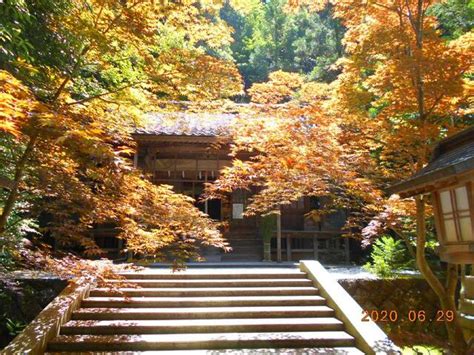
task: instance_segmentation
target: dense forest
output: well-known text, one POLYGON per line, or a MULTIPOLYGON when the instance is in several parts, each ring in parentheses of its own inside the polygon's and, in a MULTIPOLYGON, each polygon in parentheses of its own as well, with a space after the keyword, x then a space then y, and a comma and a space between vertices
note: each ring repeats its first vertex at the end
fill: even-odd
POLYGON ((303 9, 289 14, 285 11, 286 1, 280 0, 263 2, 254 1, 250 10, 246 14, 233 9, 228 3, 221 11, 221 17, 234 28, 233 37, 234 41, 231 46, 231 53, 243 77, 247 88, 256 82, 267 81, 269 73, 279 70, 302 73, 307 75, 308 80, 328 82, 334 80, 337 75, 337 70, 330 68, 343 53, 342 37, 344 33, 344 29, 340 22, 331 16, 331 6, 327 5, 322 12, 316 13, 303 9))
MULTIPOLYGON (((253 83, 267 81, 269 73, 280 70, 304 74, 308 81, 329 82, 334 80, 340 72, 335 64, 337 60, 344 55, 343 37, 346 30, 339 19, 333 16, 333 5, 328 2, 320 12, 311 11, 307 8, 301 8, 290 13, 286 12, 287 0, 270 0, 266 1, 250 0, 244 9, 234 8, 228 2, 222 9, 219 16, 233 28, 233 42, 226 51, 226 55, 230 55, 236 63, 248 89, 253 83)), ((474 16, 474 7, 471 2, 460 0, 450 0, 433 6, 428 12, 437 18, 439 27, 444 38, 448 40, 456 38, 472 29, 474 16)))

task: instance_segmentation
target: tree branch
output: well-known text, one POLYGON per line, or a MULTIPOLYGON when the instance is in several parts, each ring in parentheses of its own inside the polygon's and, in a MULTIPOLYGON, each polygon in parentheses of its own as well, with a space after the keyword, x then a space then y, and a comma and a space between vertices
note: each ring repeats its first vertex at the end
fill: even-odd
POLYGON ((97 16, 94 22, 94 28, 97 28, 98 23, 102 14, 103 10, 105 6, 105 1, 103 1, 100 8, 97 16))
MULTIPOLYGON (((457 283, 457 272, 452 266, 448 265, 448 283, 446 289, 433 272, 427 262, 425 254, 426 234, 425 211, 425 202, 422 195, 415 196, 416 204, 417 230, 417 248, 416 253, 417 257, 416 261, 419 269, 423 276, 440 300, 440 304, 443 310, 450 310, 455 311, 456 309, 454 301, 454 296, 451 296, 452 289, 456 287, 457 283)), ((464 354, 467 346, 466 341, 464 340, 460 326, 456 318, 456 322, 445 322, 445 324, 451 344, 456 350, 455 354, 464 354)))
POLYGON ((14 179, 11 187, 10 192, 5 203, 2 213, 0 216, 0 236, 5 232, 8 219, 12 212, 19 193, 19 186, 23 178, 26 164, 30 156, 33 151, 34 147, 39 136, 39 132, 35 131, 31 136, 25 149, 16 166, 14 179))
POLYGON ((76 62, 69 75, 66 76, 58 88, 53 96, 52 100, 53 102, 57 100, 61 94, 65 87, 71 79, 72 79, 80 65, 82 57, 90 50, 91 46, 90 45, 83 48, 83 49, 79 55, 76 62))
POLYGON ((132 9, 139 4, 143 2, 144 1, 139 0, 128 7, 123 8, 119 15, 116 16, 109 24, 104 31, 103 34, 106 34, 112 27, 123 15, 125 11, 126 10, 130 10, 132 9))
POLYGON ((10 178, 3 176, 0 175, 0 188, 5 188, 11 190, 14 184, 13 180, 10 179, 10 178))
POLYGON ((410 8, 410 6, 408 0, 405 0, 405 5, 407 8, 408 13, 407 18, 408 18, 410 23, 412 27, 416 34, 417 30, 417 26, 415 22, 415 19, 413 18, 413 14, 410 8))
POLYGON ((397 229, 392 227, 393 228, 391 228, 394 233, 402 239, 403 239, 412 258, 416 260, 416 252, 413 246, 408 238, 406 234, 397 229))
POLYGON ((417 235, 417 243, 416 256, 418 268, 435 292, 440 298, 444 298, 446 294, 443 286, 430 267, 427 263, 425 254, 426 236, 425 208, 425 201, 423 200, 423 196, 416 196, 415 200, 416 202, 417 235))
POLYGON ((435 100, 433 104, 427 112, 426 111, 425 117, 429 117, 436 107, 441 100, 444 96, 444 93, 437 98, 435 100))
POLYGON ((128 84, 122 87, 107 92, 92 96, 66 104, 68 106, 70 106, 78 104, 82 104, 86 102, 91 101, 95 99, 101 99, 105 96, 119 92, 123 90, 137 85, 143 83, 143 81, 139 81, 139 82, 128 84))
POLYGON ((447 291, 448 296, 453 304, 455 303, 455 294, 458 282, 458 272, 457 265, 453 264, 448 264, 447 271, 446 289, 447 291))

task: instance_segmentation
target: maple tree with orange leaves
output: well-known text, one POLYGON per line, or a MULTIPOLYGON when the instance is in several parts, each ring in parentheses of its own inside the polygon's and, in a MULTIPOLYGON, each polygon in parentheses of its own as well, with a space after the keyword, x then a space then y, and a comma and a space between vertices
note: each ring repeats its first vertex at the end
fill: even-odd
MULTIPOLYGON (((167 2, 150 1, 56 0, 58 5, 53 11, 43 4, 13 10, 6 36, 2 35, 0 83, 0 129, 5 176, 0 176, 1 190, 0 235, 9 236, 16 225, 15 213, 54 216, 45 230, 64 246, 79 245, 91 256, 101 252, 89 234, 94 224, 111 221, 116 224, 130 251, 163 259, 169 251, 177 262, 199 258, 199 244, 227 248, 216 223, 200 212, 189 198, 175 193, 167 186, 152 184, 130 166, 130 157, 135 148, 129 133, 141 124, 144 113, 161 109, 163 101, 184 100, 200 104, 200 109, 222 110, 221 99, 242 95, 241 75, 226 51, 232 40, 232 30, 219 16, 225 1, 167 2), (30 43, 20 36, 26 31, 30 37, 30 43), (39 40, 34 32, 48 33, 39 40), (17 23, 27 26, 18 30, 17 23)), ((253 105, 237 109, 240 118, 232 129, 233 144, 231 154, 235 158, 242 152, 252 155, 249 161, 234 160, 215 183, 207 186, 207 198, 221 197, 235 189, 256 189, 246 214, 268 214, 303 196, 327 196, 333 201, 327 208, 346 208, 350 213, 346 229, 367 245, 385 230, 390 230, 405 240, 422 273, 440 299, 443 309, 455 309, 454 294, 459 279, 456 265, 447 265, 447 285, 442 285, 425 260, 426 222, 431 207, 420 196, 411 201, 385 196, 384 188, 411 175, 427 163, 434 145, 441 139, 472 124, 472 73, 473 31, 467 31, 454 39, 445 38, 431 9, 443 2, 422 0, 334 1, 289 0, 285 8, 290 12, 303 7, 314 12, 331 9, 334 17, 345 27, 344 54, 331 69, 339 76, 331 83, 311 82, 301 73, 290 73, 275 67, 266 82, 254 83, 247 92, 253 105)), ((450 343, 461 352, 466 348, 458 323, 447 324, 450 343)), ((244 14, 257 6, 251 0, 234 1, 230 4, 244 14)), ((74 262, 59 264, 63 269, 74 262)))
MULTIPOLYGON (((208 55, 201 46, 218 49, 230 42, 230 30, 216 15, 222 6, 209 0, 191 4, 168 3, 139 0, 122 2, 98 1, 63 1, 66 10, 62 11, 59 2, 46 9, 40 7, 49 5, 24 5, 18 17, 30 12, 32 17, 24 22, 26 32, 32 19, 48 18, 44 30, 53 37, 52 44, 43 40, 38 45, 49 45, 52 53, 46 60, 42 48, 36 48, 34 33, 30 35, 31 43, 24 48, 17 48, 14 42, 6 42, 0 77, 0 132, 3 144, 12 148, 13 155, 3 162, 7 175, 2 177, 3 190, 0 214, 0 233, 5 240, 14 232, 17 222, 12 213, 27 213, 34 216, 49 216, 46 231, 59 247, 79 245, 86 255, 101 255, 102 251, 95 243, 90 231, 98 223, 113 222, 119 230, 119 238, 125 240, 129 252, 165 260, 170 254, 177 265, 188 259, 199 259, 200 245, 211 245, 227 249, 217 224, 197 209, 190 198, 173 192, 170 187, 154 185, 132 168, 130 158, 134 151, 134 143, 129 134, 140 125, 145 114, 158 108, 160 96, 170 100, 183 97, 195 101, 223 98, 240 93, 242 86, 240 76, 232 62, 208 55), (64 58, 62 68, 56 61, 64 58)), ((11 14, 19 9, 13 6, 11 14)))
MULTIPOLYGON (((453 41, 445 41, 429 8, 438 2, 417 0, 405 1, 394 0, 367 2, 350 0, 331 2, 335 17, 339 18, 347 30, 344 38, 345 56, 336 63, 342 73, 329 85, 310 83, 304 84, 293 74, 273 73, 268 83, 256 84, 249 91, 254 101, 262 103, 280 103, 291 100, 287 105, 257 113, 257 119, 243 119, 241 125, 236 129, 234 155, 241 151, 254 152, 255 156, 248 162, 236 161, 213 186, 208 187, 210 197, 218 196, 221 191, 258 186, 258 192, 253 197, 247 213, 268 213, 305 195, 333 197, 334 205, 346 208, 353 212, 349 217, 346 227, 352 232, 358 230, 363 243, 369 243, 384 230, 391 230, 407 242, 408 249, 416 259, 419 270, 437 295, 443 309, 456 309, 454 293, 459 280, 457 265, 447 265, 447 285, 442 284, 428 265, 425 255, 426 237, 426 219, 431 211, 421 196, 408 201, 385 196, 384 189, 394 183, 408 177, 427 164, 433 147, 441 138, 459 131, 472 123, 472 83, 469 75, 472 71, 473 33, 468 32, 453 41)), ((459 323, 446 323, 450 344, 461 353, 467 348, 459 323)), ((328 1, 289 1, 288 10, 303 6, 315 11, 322 10, 328 1)))

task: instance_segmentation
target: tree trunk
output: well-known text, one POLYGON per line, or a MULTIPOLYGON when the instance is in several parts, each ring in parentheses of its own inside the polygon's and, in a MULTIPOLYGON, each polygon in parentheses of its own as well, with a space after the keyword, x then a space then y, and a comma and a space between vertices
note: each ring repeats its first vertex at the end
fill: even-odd
MULTIPOLYGON (((418 195, 416 199, 417 237, 416 263, 419 269, 425 279, 439 298, 442 310, 451 310, 456 312, 456 307, 453 292, 453 288, 455 291, 455 282, 457 285, 457 268, 452 265, 448 265, 448 279, 447 288, 445 288, 433 272, 427 262, 425 254, 426 236, 425 211, 425 202, 422 196, 418 195)), ((452 322, 445 322, 449 341, 455 350, 455 354, 465 354, 467 346, 457 319, 452 322)))
POLYGON ((415 261, 416 259, 416 253, 415 249, 408 238, 406 234, 400 231, 396 228, 391 228, 394 233, 401 238, 402 238, 405 243, 405 244, 410 255, 415 261))
MULTIPOLYGON (((277 215, 277 262, 282 262, 282 258, 281 251, 282 253, 281 246, 281 206, 277 215)), ((289 238, 287 241, 288 242, 289 238)))
POLYGON ((35 145, 38 137, 38 133, 36 132, 31 135, 27 145, 15 168, 15 175, 10 188, 9 194, 7 198, 1 215, 0 216, 0 236, 6 231, 7 225, 8 220, 13 210, 15 204, 18 198, 19 192, 19 187, 24 175, 26 164, 33 151, 35 145))

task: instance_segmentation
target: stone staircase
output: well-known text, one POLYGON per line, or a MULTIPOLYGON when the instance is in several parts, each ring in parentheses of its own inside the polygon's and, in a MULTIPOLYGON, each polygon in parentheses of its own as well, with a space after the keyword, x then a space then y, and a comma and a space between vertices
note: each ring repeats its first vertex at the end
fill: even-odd
POLYGON ((255 231, 229 231, 224 235, 232 248, 231 252, 221 254, 221 261, 227 262, 228 261, 232 262, 235 261, 258 262, 263 260, 263 240, 256 235, 255 231))
MULTIPOLYGON (((294 269, 232 270, 189 270, 185 272, 171 273, 166 270, 148 270, 141 272, 123 274, 127 279, 127 285, 120 284, 115 288, 93 288, 72 316, 70 321, 61 326, 59 335, 48 343, 48 353, 95 352, 120 352, 133 353, 145 351, 192 353, 204 348, 213 354, 230 353, 263 354, 267 353, 292 354, 363 354, 355 346, 355 339, 346 332, 344 324, 336 318, 334 310, 328 307, 325 300, 304 273, 294 269)), ((118 282, 110 280, 110 286, 118 282)))

